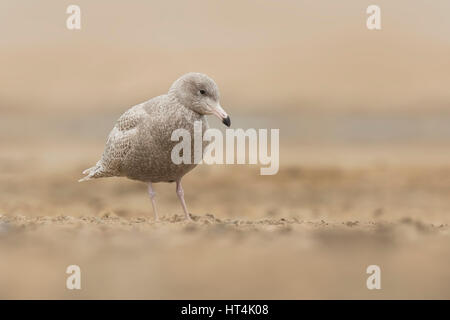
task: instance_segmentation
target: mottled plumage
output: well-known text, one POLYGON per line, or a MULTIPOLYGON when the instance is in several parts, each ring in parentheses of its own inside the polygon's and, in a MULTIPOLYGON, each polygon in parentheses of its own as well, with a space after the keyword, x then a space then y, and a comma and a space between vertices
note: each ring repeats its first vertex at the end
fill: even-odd
MULTIPOLYGON (((103 155, 96 165, 84 171, 87 176, 79 181, 105 177, 122 176, 149 183, 149 190, 153 200, 154 193, 150 183, 177 181, 177 194, 182 193, 181 178, 196 166, 192 158, 192 164, 174 164, 171 159, 171 151, 178 141, 171 141, 172 132, 177 129, 184 129, 191 133, 191 155, 194 156, 194 121, 202 121, 203 133, 208 127, 206 115, 213 114, 219 117, 228 127, 230 123, 229 117, 220 106, 218 89, 214 81, 205 75, 197 73, 189 73, 175 81, 168 93, 151 99, 127 110, 118 120, 108 137, 103 155)), ((157 219, 156 210, 154 206, 155 215, 157 219)), ((187 210, 185 210, 186 216, 188 218, 187 210)), ((203 148, 207 144, 203 142, 203 148)))

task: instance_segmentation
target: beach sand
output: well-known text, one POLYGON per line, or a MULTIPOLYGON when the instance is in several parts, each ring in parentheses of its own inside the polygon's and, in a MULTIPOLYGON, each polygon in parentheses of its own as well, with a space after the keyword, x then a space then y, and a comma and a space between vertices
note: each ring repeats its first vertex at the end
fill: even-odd
MULTIPOLYGON (((378 1, 382 11, 382 31, 367 30, 367 5, 355 0, 339 2, 321 1, 212 1, 208 0, 182 1, 76 1, 81 8, 82 30, 66 29, 66 9, 70 2, 45 0, 32 8, 28 3, 6 0, 0 3, 0 279, 0 298, 127 299, 332 299, 450 298, 450 109, 449 20, 442 14, 450 11, 449 1, 435 0, 432 7, 421 1, 378 1), (221 104, 230 115, 233 128, 280 129, 280 169, 275 176, 260 176, 260 165, 201 165, 183 179, 186 202, 195 222, 185 223, 173 184, 155 184, 161 221, 155 224, 145 184, 116 178, 78 183, 83 170, 95 164, 103 152, 105 141, 117 118, 130 107, 165 92, 177 77, 192 70, 210 75, 221 89, 221 104), (66 289, 66 268, 72 264, 81 267, 81 290, 66 289), (381 270, 381 290, 368 290, 366 268, 376 264, 381 270)), ((219 121, 211 119, 210 126, 225 129, 219 121)))

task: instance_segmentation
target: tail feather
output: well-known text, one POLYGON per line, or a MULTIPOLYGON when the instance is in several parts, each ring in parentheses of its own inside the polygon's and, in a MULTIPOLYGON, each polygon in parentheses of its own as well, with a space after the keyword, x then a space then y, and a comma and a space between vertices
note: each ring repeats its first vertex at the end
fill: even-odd
POLYGON ((87 175, 78 181, 79 182, 87 181, 92 179, 111 176, 112 175, 105 171, 104 171, 102 167, 100 165, 96 164, 96 165, 83 171, 83 174, 87 175))
POLYGON ((91 180, 92 178, 88 176, 86 176, 83 178, 78 180, 78 182, 81 182, 91 180))

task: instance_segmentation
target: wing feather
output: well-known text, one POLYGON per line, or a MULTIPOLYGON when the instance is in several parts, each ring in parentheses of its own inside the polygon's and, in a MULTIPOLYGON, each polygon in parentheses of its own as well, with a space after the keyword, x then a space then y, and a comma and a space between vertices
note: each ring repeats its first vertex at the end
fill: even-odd
POLYGON ((146 114, 145 110, 143 110, 142 105, 137 105, 124 113, 117 121, 115 126, 108 137, 105 149, 101 161, 101 168, 111 174, 116 175, 120 175, 122 166, 133 146, 133 142, 137 137, 138 126, 141 122, 146 114))

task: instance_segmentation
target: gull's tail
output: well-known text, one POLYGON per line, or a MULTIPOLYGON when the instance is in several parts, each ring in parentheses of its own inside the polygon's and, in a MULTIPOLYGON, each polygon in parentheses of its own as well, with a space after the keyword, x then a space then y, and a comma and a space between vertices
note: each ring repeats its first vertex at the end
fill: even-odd
POLYGON ((111 177, 112 175, 106 171, 104 169, 99 162, 96 165, 83 171, 82 174, 84 174, 87 176, 77 181, 80 182, 87 181, 93 179, 105 177, 111 177))

